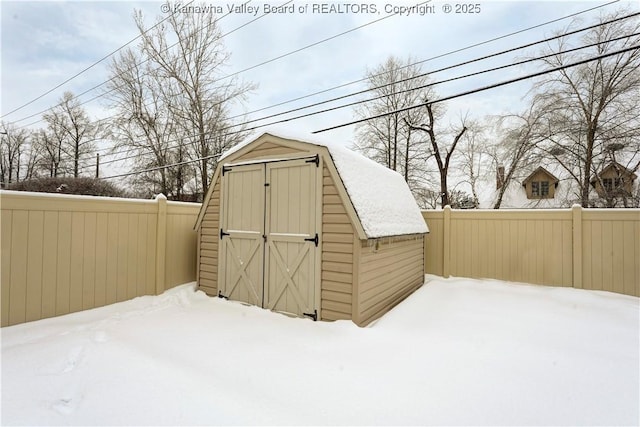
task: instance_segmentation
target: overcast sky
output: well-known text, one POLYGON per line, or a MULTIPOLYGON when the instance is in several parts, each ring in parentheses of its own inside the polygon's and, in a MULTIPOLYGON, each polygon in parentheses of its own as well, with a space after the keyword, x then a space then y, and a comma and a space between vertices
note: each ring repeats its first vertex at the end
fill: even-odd
MULTIPOLYGON (((247 99, 244 109, 248 112, 362 78, 367 69, 374 68, 391 55, 419 60, 446 55, 421 64, 425 72, 541 39, 569 25, 572 20, 566 19, 452 54, 447 53, 593 8, 577 16, 586 26, 600 15, 626 6, 638 10, 638 3, 599 1, 477 1, 471 9, 474 13, 463 13, 462 4, 451 1, 432 1, 424 14, 398 14, 381 20, 399 9, 394 6, 411 6, 410 2, 374 2, 375 7, 357 7, 347 10, 347 2, 308 2, 293 0, 287 13, 272 13, 224 37, 225 45, 232 55, 227 72, 233 73, 365 24, 372 24, 270 63, 239 74, 242 79, 256 84, 257 88, 247 99), (320 13, 333 11, 347 13, 320 13)), ((23 126, 41 119, 41 111, 54 105, 66 89, 77 94, 107 80, 107 59, 44 97, 13 113, 8 112, 37 97, 92 64, 138 35, 132 17, 133 9, 142 9, 150 26, 158 16, 166 16, 166 3, 153 1, 75 1, 59 2, 1 1, 0 5, 1 21, 1 113, 3 121, 23 126)), ((486 115, 518 111, 531 83, 525 82, 457 99, 447 104, 449 121, 467 113, 480 119, 486 115)), ((436 86, 439 96, 446 96, 540 70, 535 64, 436 86)), ((354 118, 350 109, 344 109, 291 122, 278 127, 297 133, 305 133, 346 122, 354 118)), ((253 0, 248 4, 257 10, 230 14, 218 22, 226 34, 287 0, 265 2, 253 0)), ((512 62, 538 50, 528 49, 485 62, 433 75, 435 81, 512 62)), ((249 115, 254 118, 362 89, 360 82, 322 95, 249 115)), ((101 98, 84 105, 92 118, 105 118, 111 113, 101 98)), ((353 139, 353 126, 325 134, 349 145, 353 139)), ((235 2, 213 0, 201 4, 226 10, 235 2)), ((80 98, 84 101, 96 96, 97 90, 80 98)), ((44 126, 41 121, 29 127, 44 126)))

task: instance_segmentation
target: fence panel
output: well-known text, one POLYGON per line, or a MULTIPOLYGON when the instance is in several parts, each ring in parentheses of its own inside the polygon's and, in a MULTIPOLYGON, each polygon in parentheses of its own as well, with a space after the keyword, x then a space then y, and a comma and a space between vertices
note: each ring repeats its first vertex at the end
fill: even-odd
POLYGON ((443 266, 444 262, 443 256, 444 250, 444 224, 443 211, 423 211, 422 214, 428 225, 430 232, 425 239, 425 269, 428 273, 440 276, 444 276, 443 266))
POLYGON ((423 215, 429 226, 430 233, 425 240, 426 271, 431 274, 477 278, 490 278, 528 283, 611 291, 640 297, 640 209, 583 209, 577 206, 571 209, 545 210, 458 210, 423 211, 423 215))
POLYGON ((193 229, 200 206, 198 203, 198 209, 194 213, 193 203, 168 202, 167 217, 167 241, 165 267, 166 283, 172 284, 170 286, 195 280, 197 267, 197 234, 193 229))
MULTIPOLYGON (((196 279, 197 237, 193 227, 201 204, 169 202, 162 198, 152 201, 1 191, 0 196, 1 219, 0 238, 1 321, 4 326, 106 305, 143 295, 157 294, 173 286, 196 279)), ((575 207, 567 210, 548 210, 456 211, 449 209, 422 212, 431 230, 425 241, 425 266, 428 274, 496 279, 609 291, 640 296, 640 209, 583 209, 575 207)))
POLYGON ((156 294, 178 284, 195 280, 196 260, 196 235, 192 228, 201 204, 168 202, 162 197, 152 201, 140 200, 3 191, 0 195, 1 223, 1 252, 2 326, 10 325, 102 306, 143 295, 156 294), (169 242, 161 249, 166 252, 159 256, 160 238, 169 242), (159 220, 164 212, 164 221, 159 220))
POLYGON ((583 253, 582 273, 584 278, 583 285, 584 289, 602 290, 640 296, 638 290, 640 279, 640 211, 636 209, 630 210, 617 210, 613 216, 606 209, 583 210, 582 217, 582 236, 584 244, 583 253))

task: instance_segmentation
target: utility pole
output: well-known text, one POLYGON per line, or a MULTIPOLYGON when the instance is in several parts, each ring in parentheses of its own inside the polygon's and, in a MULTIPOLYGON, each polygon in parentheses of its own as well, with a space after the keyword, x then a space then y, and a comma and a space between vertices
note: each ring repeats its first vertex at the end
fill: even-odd
MULTIPOLYGON (((5 179, 5 172, 4 165, 5 167, 4 160, 0 158, 0 166, 2 169, 2 180, 0 183, 0 188, 5 188, 6 184, 5 179)), ((2 138, 0 138, 0 144, 4 143, 4 138, 5 134, 8 138, 8 132, 6 131, 0 131, 0 135, 2 135, 2 138)), ((0 149, 1 153, 2 149, 0 149)))
POLYGON ((100 157, 99 153, 96 153, 96 170, 95 177, 98 178, 99 178, 99 169, 100 157))

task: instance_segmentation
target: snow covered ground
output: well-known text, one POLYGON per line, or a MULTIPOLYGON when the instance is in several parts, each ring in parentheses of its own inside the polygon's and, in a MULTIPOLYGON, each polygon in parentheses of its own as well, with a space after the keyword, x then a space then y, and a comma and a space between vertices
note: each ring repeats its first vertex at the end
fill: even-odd
POLYGON ((429 276, 426 285, 369 328, 359 328, 347 321, 328 323, 294 318, 203 295, 190 284, 177 287, 158 297, 144 297, 107 307, 2 329, 2 425, 74 425, 321 424, 610 425, 638 425, 640 421, 640 332, 639 299, 617 294, 464 279, 443 279, 429 276))

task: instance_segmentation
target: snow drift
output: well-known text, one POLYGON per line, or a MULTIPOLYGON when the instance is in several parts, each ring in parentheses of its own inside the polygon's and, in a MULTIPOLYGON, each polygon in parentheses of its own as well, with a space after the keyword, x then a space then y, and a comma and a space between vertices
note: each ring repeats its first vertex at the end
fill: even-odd
POLYGON ((638 425, 640 402, 639 298, 600 292, 509 284, 504 282, 429 277, 427 284, 369 328, 359 328, 349 321, 327 323, 295 318, 207 296, 191 284, 177 287, 157 297, 145 297, 93 310, 2 329, 2 425, 106 425, 289 424, 546 425, 638 425))

